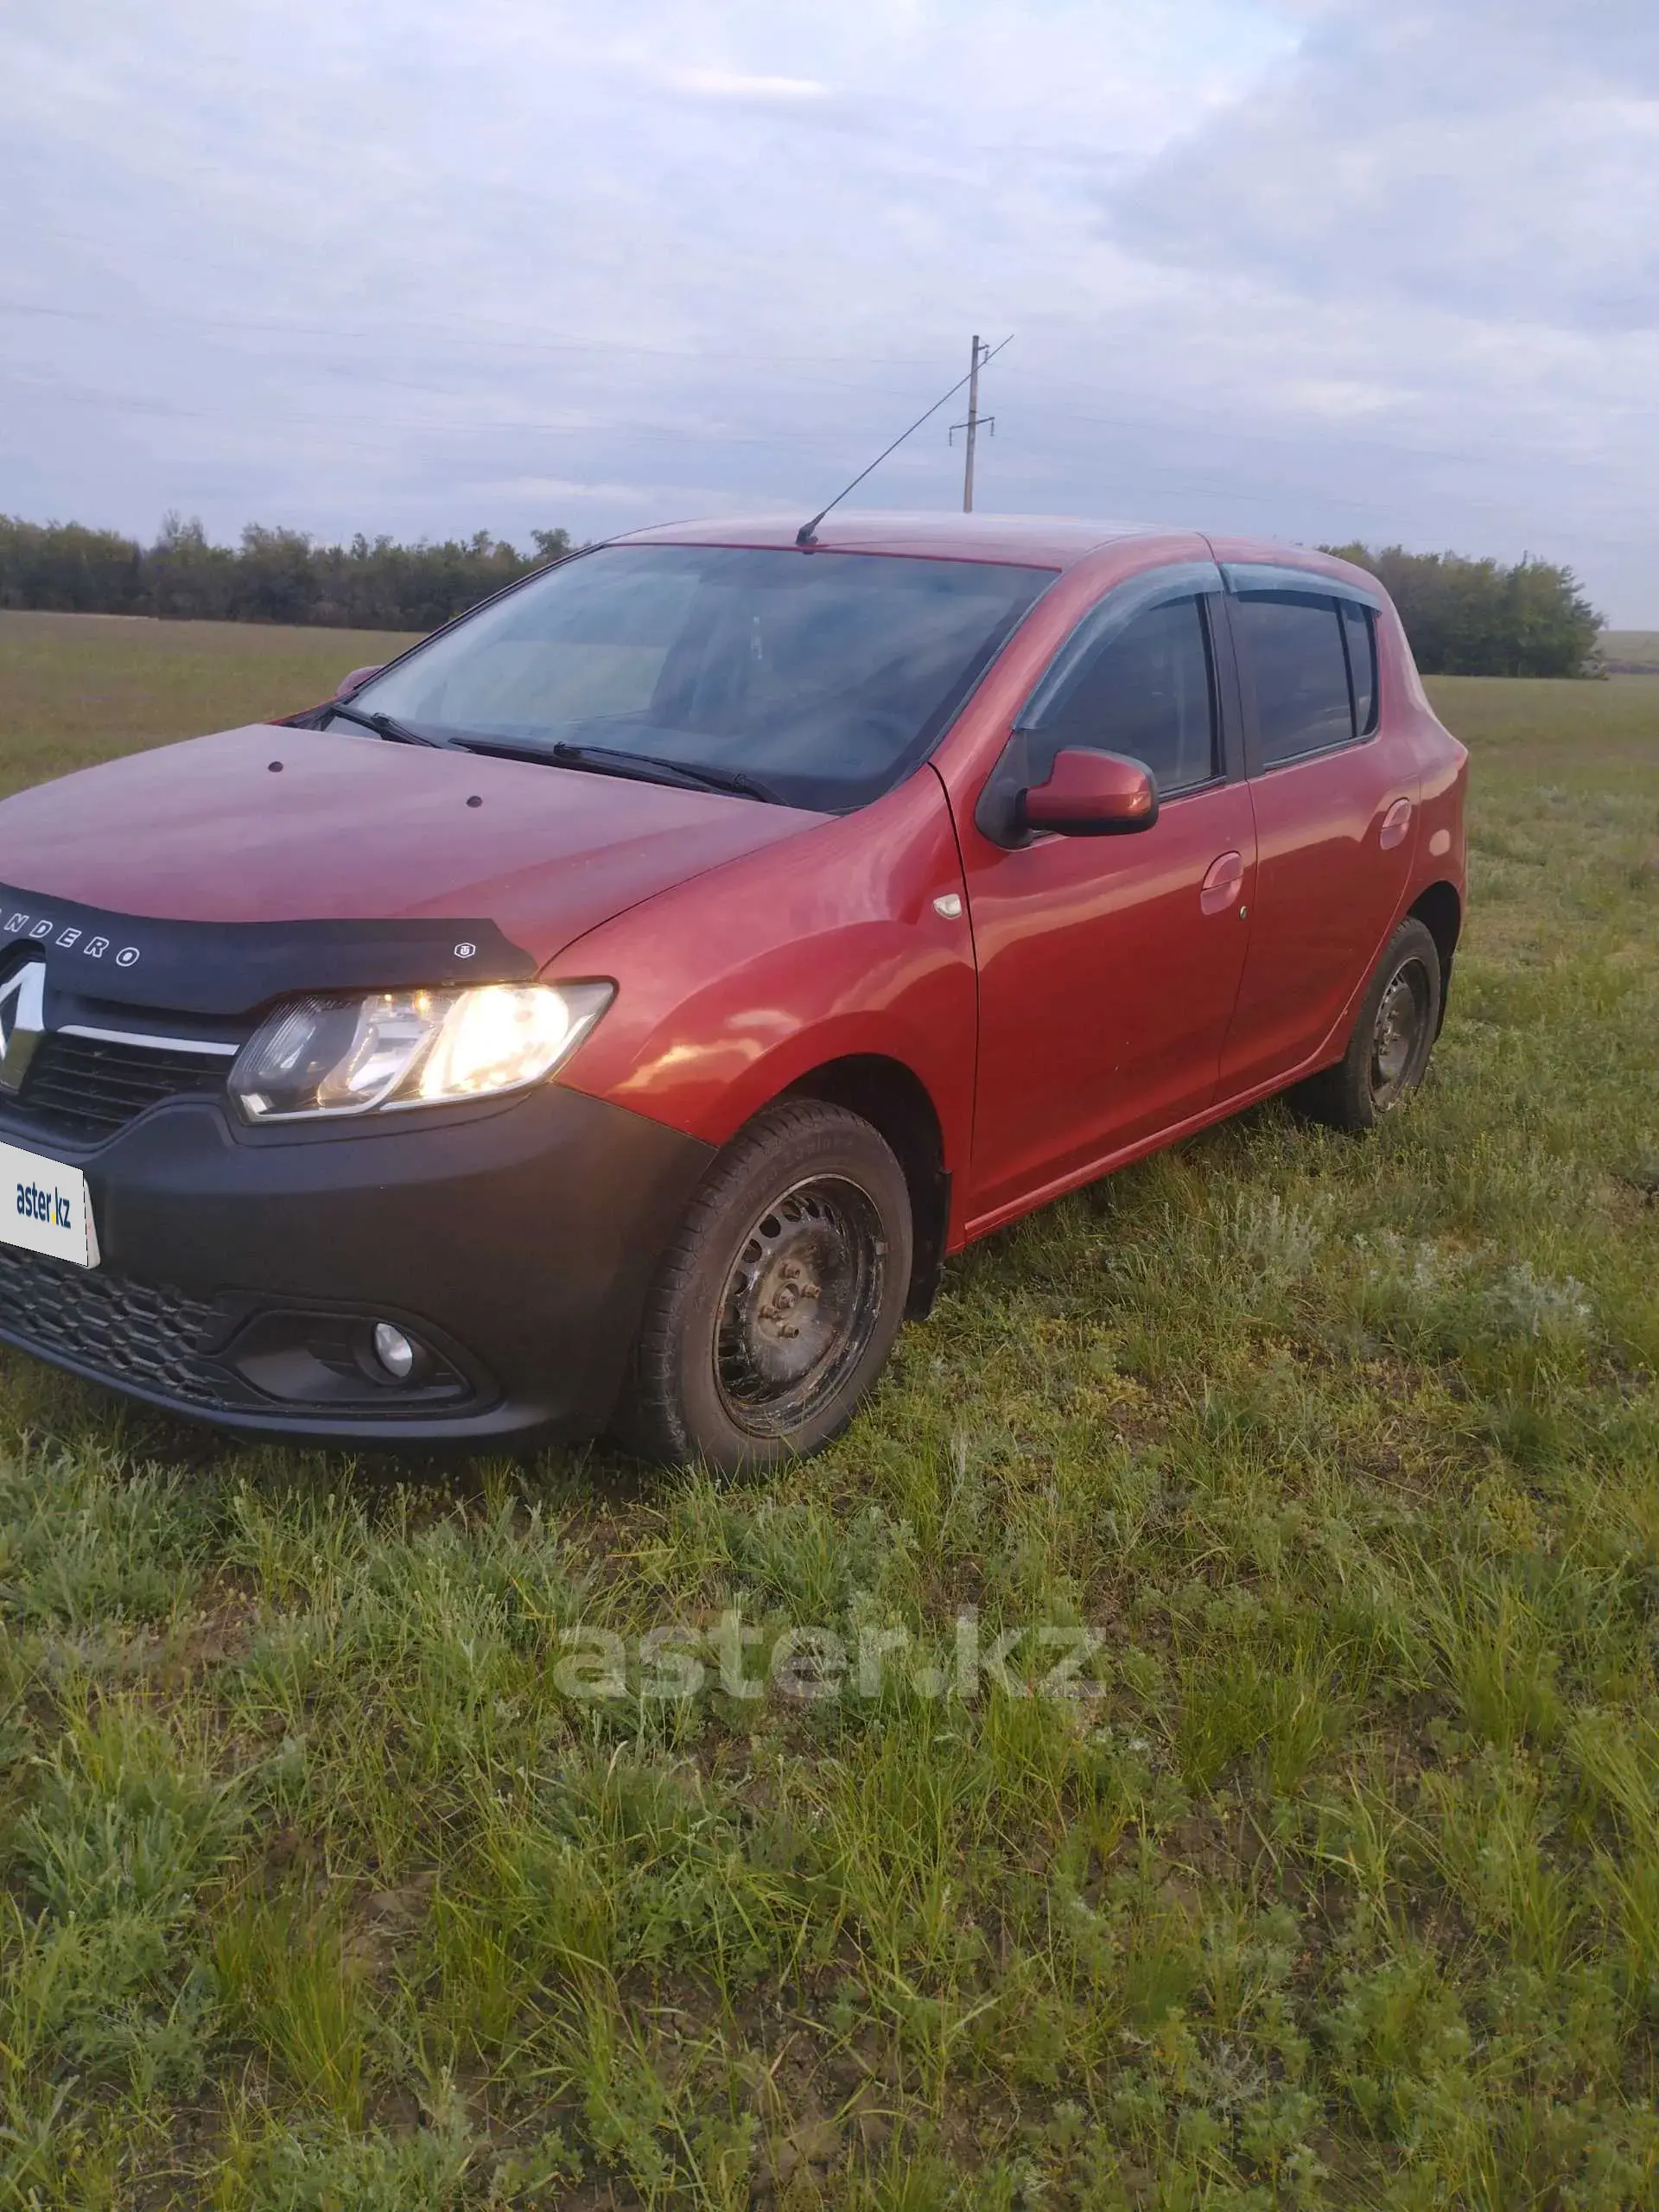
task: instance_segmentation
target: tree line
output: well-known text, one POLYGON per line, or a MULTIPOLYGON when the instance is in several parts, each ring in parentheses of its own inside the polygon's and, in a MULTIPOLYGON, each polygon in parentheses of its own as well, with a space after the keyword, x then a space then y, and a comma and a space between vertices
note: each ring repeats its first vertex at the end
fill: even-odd
POLYGON ((412 632, 428 632, 505 585, 571 550, 572 540, 563 530, 535 530, 529 554, 484 531, 468 539, 408 543, 358 534, 346 545, 317 543, 307 533, 250 524, 235 548, 211 543, 200 522, 169 516, 148 547, 119 533, 74 524, 40 524, 0 515, 0 607, 412 632))
MULTIPOLYGON (((534 530, 529 553, 484 531, 469 538, 403 544, 386 536, 325 545, 302 532, 249 524, 235 548, 211 543, 200 522, 168 516, 153 544, 80 524, 35 524, 0 515, 0 607, 425 632, 573 547, 565 530, 534 530)), ((1601 623, 1570 569, 1529 559, 1507 566, 1494 560, 1351 545, 1327 549, 1375 573, 1393 597, 1425 674, 1575 677, 1590 671, 1601 623)))
POLYGON ((1588 604, 1571 569, 1528 558, 1512 565, 1450 554, 1413 554, 1396 545, 1374 552, 1361 543, 1325 549, 1367 569, 1381 581, 1397 607, 1420 668, 1426 674, 1522 677, 1578 677, 1591 672, 1603 618, 1588 604))

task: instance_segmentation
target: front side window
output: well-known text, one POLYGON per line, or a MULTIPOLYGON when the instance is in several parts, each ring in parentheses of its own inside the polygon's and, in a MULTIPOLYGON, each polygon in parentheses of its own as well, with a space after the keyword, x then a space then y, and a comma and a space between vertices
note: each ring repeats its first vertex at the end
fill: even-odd
POLYGON ((1057 751, 1074 747, 1121 753, 1141 760, 1151 770, 1160 797, 1211 781, 1219 772, 1214 677, 1206 613, 1202 597, 1195 594, 1166 601, 1142 611, 1085 656, 1027 734, 1029 773, 1033 783, 1046 779, 1057 751))
POLYGON ((611 546, 562 564, 464 620, 352 696, 354 712, 382 715, 431 741, 570 762, 573 747, 747 779, 786 804, 827 811, 849 811, 887 791, 932 748, 986 665, 1054 575, 1050 569, 842 552, 684 546, 611 546))
POLYGON ((1356 725, 1342 606, 1336 599, 1297 593, 1269 591, 1242 593, 1232 603, 1245 681, 1253 693, 1263 766, 1270 767, 1352 741, 1356 725))

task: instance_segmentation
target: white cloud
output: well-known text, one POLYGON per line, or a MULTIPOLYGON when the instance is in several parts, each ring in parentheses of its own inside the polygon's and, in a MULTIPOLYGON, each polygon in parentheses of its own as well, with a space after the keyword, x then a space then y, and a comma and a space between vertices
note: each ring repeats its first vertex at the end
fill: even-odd
POLYGON ((1143 251, 1198 266, 1244 270, 1326 296, 1389 294, 1458 313, 1613 331, 1650 329, 1659 321, 1659 246, 1651 216, 1659 198, 1659 12, 1608 0, 1588 10, 1579 0, 1398 0, 1388 9, 1344 4, 1323 15, 1296 63, 1191 140, 1168 149, 1107 213, 1116 234, 1143 251))
POLYGON ((814 79, 739 73, 728 70, 692 67, 666 72, 666 81, 686 92, 719 100, 794 105, 803 101, 817 101, 828 96, 830 87, 814 79))

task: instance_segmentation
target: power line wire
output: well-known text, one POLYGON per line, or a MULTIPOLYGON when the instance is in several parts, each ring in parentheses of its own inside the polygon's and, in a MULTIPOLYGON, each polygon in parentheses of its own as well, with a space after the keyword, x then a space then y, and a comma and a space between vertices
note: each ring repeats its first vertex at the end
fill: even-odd
MULTIPOLYGON (((583 353, 632 355, 678 361, 714 360, 756 361, 812 366, 822 361, 917 368, 928 365, 923 358, 873 354, 766 353, 749 347, 728 352, 698 345, 691 347, 647 346, 620 340, 492 336, 473 338, 453 324, 378 323, 370 328, 355 328, 333 322, 315 324, 244 318, 196 316, 162 310, 67 308, 49 303, 0 299, 0 314, 122 326, 139 325, 167 329, 178 327, 304 338, 324 337, 383 346, 405 334, 429 333, 452 345, 474 346, 496 353, 505 346, 535 353, 583 353)), ((474 327, 499 331, 523 330, 523 325, 494 323, 470 314, 466 320, 474 327)))
MULTIPOLYGON (((344 327, 67 308, 0 299, 0 314, 109 324, 207 329, 253 335, 278 335, 384 344, 404 331, 430 330, 448 343, 544 354, 617 355, 690 363, 740 361, 816 368, 830 361, 876 367, 921 365, 911 357, 869 354, 804 355, 647 346, 607 340, 470 339, 450 326, 404 325, 359 330, 344 327)), ((1223 432, 1203 422, 1110 414, 1057 403, 1051 394, 1078 387, 1080 379, 1046 378, 1040 370, 1029 404, 1046 419, 1138 434, 1209 436, 1306 452, 1307 433, 1231 424, 1223 432)), ((1339 436, 1344 449, 1478 467, 1509 461, 1514 454, 1503 448, 1478 451, 1379 436, 1321 423, 1329 435, 1339 436)), ((465 388, 395 376, 358 360, 348 371, 353 381, 461 399, 474 397, 465 388)), ((1587 456, 1557 451, 1548 456, 1553 465, 1594 472, 1611 466, 1587 456)), ((827 379, 844 390, 868 390, 863 380, 827 379)), ((308 364, 319 374, 337 373, 337 364, 308 364)))

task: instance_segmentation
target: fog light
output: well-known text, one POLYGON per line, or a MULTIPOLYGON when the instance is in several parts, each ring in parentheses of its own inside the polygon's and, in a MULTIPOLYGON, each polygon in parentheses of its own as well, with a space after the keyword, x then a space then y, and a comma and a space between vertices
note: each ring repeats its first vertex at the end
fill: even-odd
POLYGON ((391 1379, 401 1382, 410 1379, 416 1368, 417 1357, 416 1346, 404 1332, 391 1324, 381 1322, 375 1324, 372 1344, 377 1359, 391 1379))

